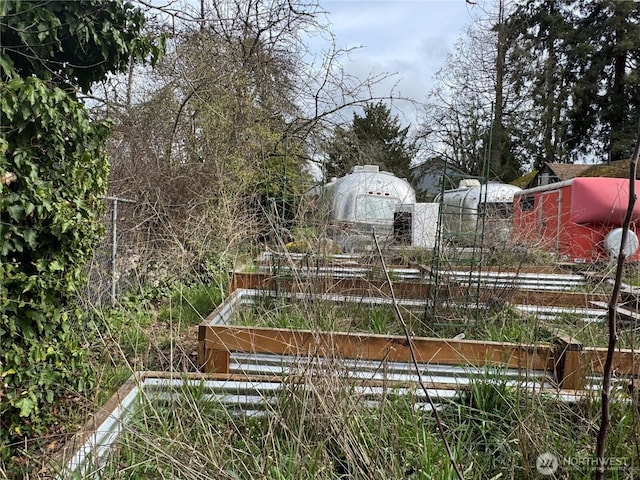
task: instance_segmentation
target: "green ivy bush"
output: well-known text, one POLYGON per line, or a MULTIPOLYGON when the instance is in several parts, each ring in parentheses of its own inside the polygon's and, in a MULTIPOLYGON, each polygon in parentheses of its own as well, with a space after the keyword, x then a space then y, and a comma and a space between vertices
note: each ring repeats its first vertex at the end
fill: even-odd
POLYGON ((0 131, 0 172, 11 172, 15 180, 2 185, 0 235, 2 242, 0 249, 0 335, 3 339, 0 354, 0 404, 2 441, 38 431, 44 426, 39 411, 43 403, 51 403, 67 388, 83 390, 86 364, 77 334, 80 312, 73 305, 73 295, 82 282, 82 268, 103 231, 96 217, 102 210, 102 201, 97 197, 106 191, 107 160, 101 150, 108 132, 106 125, 91 122, 84 108, 59 88, 50 88, 36 77, 13 79, 0 85, 0 106, 5 124, 12 128, 0 131))
POLYGON ((44 0, 37 2, 5 0, 0 3, 0 248, 0 462, 10 456, 17 441, 47 429, 51 407, 70 391, 83 392, 90 386, 91 378, 82 344, 82 315, 74 300, 74 295, 83 281, 83 268, 103 230, 98 218, 103 208, 100 198, 107 190, 107 161, 103 152, 109 129, 107 123, 92 121, 83 105, 77 101, 77 90, 88 91, 93 83, 105 79, 109 73, 124 72, 131 62, 152 56, 152 64, 163 50, 142 35, 145 15, 131 4, 123 1, 82 0, 71 2, 44 0))

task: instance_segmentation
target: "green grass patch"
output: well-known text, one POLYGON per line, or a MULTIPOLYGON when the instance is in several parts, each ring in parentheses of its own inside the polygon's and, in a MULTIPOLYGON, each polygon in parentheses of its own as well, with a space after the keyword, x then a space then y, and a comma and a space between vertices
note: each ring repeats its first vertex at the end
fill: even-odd
POLYGON ((212 283, 161 289, 147 292, 143 295, 124 297, 117 306, 93 311, 88 326, 92 354, 90 361, 99 383, 96 398, 99 405, 114 393, 134 371, 149 370, 195 371, 196 367, 189 356, 195 348, 197 337, 194 327, 223 300, 224 291, 221 287, 224 283, 221 279, 212 283))
MULTIPOLYGON (((289 299, 264 297, 250 305, 241 307, 231 322, 236 325, 329 331, 368 333, 390 335, 404 335, 404 331, 393 306, 351 302, 336 302, 317 300, 293 301, 289 299)), ((463 334, 465 339, 472 339, 521 343, 547 342, 553 340, 533 316, 523 314, 507 306, 492 311, 483 311, 477 316, 474 308, 463 306, 438 309, 437 317, 432 316, 427 307, 409 308, 400 305, 399 309, 411 335, 427 337, 450 338, 463 334)))
POLYGON ((196 325, 200 323, 221 302, 224 297, 224 290, 220 284, 215 283, 208 285, 198 285, 190 287, 181 287, 171 294, 168 300, 164 302, 159 311, 159 315, 160 320, 169 321, 185 327, 196 325))
MULTIPOLYGON (((335 377, 314 377, 313 388, 303 388, 298 384, 288 384, 261 416, 247 417, 230 410, 198 387, 176 391, 171 400, 154 401, 142 396, 137 411, 125 427, 106 465, 101 470, 101 479, 161 478, 306 479, 455 479, 454 473, 431 412, 415 408, 413 395, 399 395, 390 390, 374 405, 355 395, 349 382, 335 377)), ((541 479, 536 463, 540 455, 550 453, 560 461, 554 478, 573 479, 590 478, 593 473, 593 456, 599 401, 596 397, 572 404, 559 402, 554 397, 511 386, 500 373, 488 373, 470 384, 456 399, 442 403, 440 412, 455 460, 464 471, 466 479, 480 480, 504 478, 541 479)), ((614 460, 607 471, 607 479, 633 478, 639 473, 635 458, 638 441, 638 421, 631 411, 638 406, 627 395, 616 394, 612 404, 612 423, 607 457, 614 460)))

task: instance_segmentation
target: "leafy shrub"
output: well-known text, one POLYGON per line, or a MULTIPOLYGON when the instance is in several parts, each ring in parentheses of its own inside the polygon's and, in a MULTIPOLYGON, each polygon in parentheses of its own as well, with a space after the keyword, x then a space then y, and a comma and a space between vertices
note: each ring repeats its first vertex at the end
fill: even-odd
POLYGON ((0 396, 2 439, 38 431, 43 427, 39 410, 43 403, 51 403, 66 387, 84 389, 84 355, 77 336, 79 311, 72 306, 72 296, 82 281, 82 267, 103 230, 95 217, 101 210, 101 202, 97 196, 106 190, 107 162, 99 150, 107 135, 107 126, 90 122, 83 107, 58 88, 52 89, 35 77, 25 79, 16 78, 0 85, 0 100, 5 122, 15 126, 0 133, 0 171, 14 173, 16 181, 2 187, 0 235, 3 240, 0 256, 0 333, 3 339, 0 355, 0 374, 3 384, 0 396))
MULTIPOLYGON (((83 105, 76 101, 76 89, 88 90, 92 83, 127 68, 131 60, 138 60, 150 53, 159 54, 140 33, 145 21, 142 12, 121 1, 106 2, 86 0, 68 3, 55 1, 31 2, 7 1, 0 3, 0 108, 2 114, 0 133, 0 324, 0 440, 3 446, 24 436, 43 431, 47 426, 47 409, 69 390, 84 391, 90 378, 80 340, 82 329, 81 311, 74 304, 74 295, 83 280, 82 269, 102 233, 102 227, 97 220, 102 208, 99 196, 106 193, 107 163, 103 150, 108 132, 108 124, 92 121, 83 105)), ((0 460, 11 453, 3 449, 0 460)))

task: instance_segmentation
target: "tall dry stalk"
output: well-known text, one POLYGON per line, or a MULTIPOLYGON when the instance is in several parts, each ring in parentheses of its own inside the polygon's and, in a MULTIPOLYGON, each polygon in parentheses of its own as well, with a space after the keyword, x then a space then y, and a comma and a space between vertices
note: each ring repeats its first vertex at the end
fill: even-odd
POLYGON ((389 290, 394 310, 403 328, 404 334, 407 340, 411 357, 421 389, 422 389, 432 410, 437 427, 451 465, 455 472, 459 480, 465 480, 459 466, 456 462, 446 436, 443 424, 435 404, 432 399, 425 384, 424 384, 418 363, 412 338, 397 301, 382 252, 374 229, 372 234, 376 247, 377 251, 386 280, 389 286, 389 290))
POLYGON ((626 214, 623 222, 621 239, 614 284, 608 308, 608 328, 609 334, 608 347, 604 371, 603 385, 601 394, 602 402, 602 412, 596 447, 597 465, 594 478, 600 480, 604 477, 605 467, 605 445, 611 420, 610 415, 610 401, 613 361, 617 340, 617 324, 616 320, 617 300, 621 288, 623 268, 625 261, 624 249, 627 239, 633 211, 636 200, 635 183, 638 158, 640 154, 640 131, 639 129, 638 138, 630 164, 629 175, 629 196, 626 214))

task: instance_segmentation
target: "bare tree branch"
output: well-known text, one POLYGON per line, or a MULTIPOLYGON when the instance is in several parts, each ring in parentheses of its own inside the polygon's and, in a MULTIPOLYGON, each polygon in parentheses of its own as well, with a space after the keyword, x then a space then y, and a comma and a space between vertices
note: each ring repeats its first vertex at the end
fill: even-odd
POLYGON ((443 424, 435 404, 423 380, 419 365, 418 364, 412 337, 410 334, 408 327, 399 308, 397 299, 394 292, 393 287, 379 243, 374 229, 372 234, 381 263, 389 288, 395 313, 403 328, 404 333, 407 340, 412 361, 419 383, 423 391, 432 410, 438 429, 438 431, 448 456, 450 463, 456 474, 458 480, 465 480, 459 465, 456 462, 445 433, 443 424))
POLYGON ((610 414, 610 405, 611 383, 613 371, 613 362, 616 345, 618 339, 616 318, 617 314, 617 299, 621 289, 623 269, 626 258, 624 252, 634 207, 637 197, 635 190, 635 183, 638 159, 640 155, 640 128, 639 130, 634 153, 630 163, 629 180, 629 196, 627 210, 622 226, 622 232, 614 284, 608 308, 608 324, 609 336, 607 354, 604 369, 604 375, 601 396, 602 400, 602 412, 596 447, 597 463, 594 478, 600 480, 604 477, 606 464, 605 460, 606 440, 611 421, 610 414))

